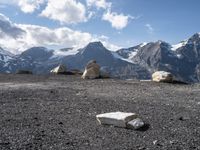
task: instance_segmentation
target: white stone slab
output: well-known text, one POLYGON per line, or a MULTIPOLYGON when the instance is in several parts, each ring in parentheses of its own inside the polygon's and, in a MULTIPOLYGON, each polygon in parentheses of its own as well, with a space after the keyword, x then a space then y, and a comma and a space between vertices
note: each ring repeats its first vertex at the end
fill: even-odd
POLYGON ((134 113, 117 112, 112 112, 110 113, 100 114, 96 116, 96 117, 100 124, 111 125, 118 127, 122 127, 126 128, 127 123, 132 120, 137 118, 137 115, 134 113))

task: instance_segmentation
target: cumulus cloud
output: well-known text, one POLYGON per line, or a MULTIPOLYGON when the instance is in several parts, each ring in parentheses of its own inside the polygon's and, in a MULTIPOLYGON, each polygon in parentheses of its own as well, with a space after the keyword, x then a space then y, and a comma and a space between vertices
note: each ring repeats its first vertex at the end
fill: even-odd
POLYGON ((120 30, 126 27, 128 24, 129 19, 134 19, 134 17, 127 15, 122 14, 118 14, 115 12, 106 11, 108 12, 104 13, 103 17, 101 18, 104 20, 110 22, 113 28, 120 30))
POLYGON ((148 32, 151 34, 153 34, 154 30, 154 29, 151 24, 146 24, 145 27, 146 27, 148 32))
POLYGON ((112 24, 111 25, 112 27, 118 30, 120 30, 126 27, 128 24, 129 19, 133 19, 135 18, 129 15, 119 14, 116 12, 112 12, 111 9, 112 3, 110 2, 105 1, 107 0, 86 0, 87 4, 87 6, 91 7, 94 6, 99 9, 100 9, 100 8, 105 10, 105 12, 102 17, 102 20, 107 21, 112 24))
POLYGON ((40 15, 40 16, 47 17, 47 18, 59 21, 62 23, 69 24, 73 24, 81 22, 83 22, 87 21, 86 10, 85 6, 81 3, 75 0, 64 0, 57 2, 59 1, 52 0, 48 0, 47 6, 42 12, 40 15))
POLYGON ((40 5, 46 2, 48 0, 0 0, 0 4, 13 5, 19 6, 20 10, 24 12, 25 13, 32 13, 36 10, 40 8, 40 5))
POLYGON ((97 41, 101 41, 106 44, 107 48, 118 48, 114 44, 110 44, 108 41, 108 37, 104 36, 98 36, 90 34, 90 33, 73 30, 67 27, 64 27, 52 29, 45 27, 35 25, 19 24, 15 24, 10 21, 7 17, 2 14, 0 14, 0 26, 0 47, 1 47, 13 53, 19 53, 27 49, 35 46, 56 47, 72 47, 79 48, 83 47, 89 43, 90 42, 97 41), (7 28, 4 27, 7 26, 7 28))
POLYGON ((97 8, 101 8, 106 9, 111 8, 112 3, 110 2, 105 1, 107 0, 86 0, 87 4, 89 7, 96 6, 97 8))
POLYGON ((22 11, 26 13, 32 13, 37 9, 39 9, 40 5, 44 3, 46 1, 44 0, 18 0, 17 4, 18 4, 22 11))
POLYGON ((75 24, 79 23, 86 22, 90 19, 95 15, 95 11, 91 11, 91 7, 97 9, 103 9, 104 11, 103 15, 101 16, 102 20, 107 21, 110 23, 113 28, 120 30, 124 28, 128 25, 128 21, 133 18, 129 15, 126 15, 112 11, 112 2, 108 2, 107 0, 85 0, 86 3, 88 7, 87 8, 81 0, 60 0, 59 2, 55 0, 4 0, 0 0, 0 4, 14 4, 18 6, 25 13, 32 13, 36 11, 34 10, 40 9, 40 13, 37 15, 53 20, 58 21, 62 24, 75 24), (44 7, 41 7, 42 3, 44 7), (39 8, 44 8, 42 9, 39 8))

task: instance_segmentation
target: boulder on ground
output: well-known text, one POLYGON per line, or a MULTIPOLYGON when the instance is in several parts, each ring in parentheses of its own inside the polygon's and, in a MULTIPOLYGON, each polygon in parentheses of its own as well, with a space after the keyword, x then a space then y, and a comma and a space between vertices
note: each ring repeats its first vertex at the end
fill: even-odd
POLYGON ((173 82, 173 75, 169 72, 162 71, 158 71, 152 74, 152 80, 156 82, 173 82))
POLYGON ((137 118, 137 115, 134 113, 117 112, 116 112, 112 112, 110 113, 100 114, 96 116, 96 117, 100 124, 105 125, 112 125, 116 127, 121 127, 125 128, 127 127, 127 123, 137 118))
POLYGON ((85 68, 85 70, 82 76, 83 79, 95 79, 100 77, 100 66, 95 62, 97 61, 93 60, 89 62, 85 68))
POLYGON ((58 74, 65 74, 67 71, 66 67, 64 65, 60 65, 50 71, 51 73, 58 74))
POLYGON ((18 70, 17 69, 16 74, 33 74, 32 71, 28 70, 18 70))

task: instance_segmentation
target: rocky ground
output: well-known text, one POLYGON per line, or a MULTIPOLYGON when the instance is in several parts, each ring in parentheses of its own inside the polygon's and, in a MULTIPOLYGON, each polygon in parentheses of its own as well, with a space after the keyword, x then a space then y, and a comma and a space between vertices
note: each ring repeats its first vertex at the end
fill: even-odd
POLYGON ((87 150, 104 150, 108 149, 123 150, 200 150, 200 84, 189 85, 179 84, 162 84, 150 82, 141 82, 132 80, 128 81, 110 79, 100 80, 81 80, 80 77, 62 75, 58 76, 15 75, 0 75, 0 150, 7 150, 11 149, 18 150, 25 149, 29 150, 34 149, 51 150, 74 150, 78 149, 87 150), (95 116, 100 113, 111 112, 113 111, 136 112, 145 121, 146 125, 143 129, 137 131, 109 126, 102 126, 97 123, 95 116))

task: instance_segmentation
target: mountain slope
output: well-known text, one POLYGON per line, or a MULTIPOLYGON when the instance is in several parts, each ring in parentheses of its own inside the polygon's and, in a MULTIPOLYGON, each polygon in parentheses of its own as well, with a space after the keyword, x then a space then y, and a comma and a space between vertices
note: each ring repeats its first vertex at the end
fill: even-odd
POLYGON ((3 73, 8 73, 12 72, 12 67, 11 69, 10 64, 12 61, 13 60, 15 59, 15 56, 11 53, 7 51, 0 47, 0 72, 3 73))
MULTIPOLYGON (((168 71, 172 73, 180 80, 191 82, 199 82, 200 80, 200 34, 197 33, 187 40, 183 41, 180 43, 176 45, 171 46, 171 45, 163 41, 151 42, 140 48, 138 48, 135 56, 131 58, 131 61, 142 66, 147 69, 150 73, 152 73, 158 70, 168 71)), ((124 57, 122 58, 127 58, 127 55, 120 55, 124 57)), ((122 53, 121 52, 120 49, 118 52, 122 53)))
POLYGON ((112 52, 108 50, 104 47, 102 43, 98 42, 92 42, 94 43, 89 43, 85 48, 81 49, 80 48, 80 52, 73 56, 69 56, 65 57, 62 61, 63 64, 65 64, 71 68, 74 68, 83 70, 87 63, 91 60, 95 59, 99 65, 100 63, 100 66, 106 68, 107 71, 111 73, 111 75, 115 77, 128 78, 134 77, 137 78, 148 78, 149 76, 149 74, 147 70, 142 67, 141 67, 138 65, 133 64, 117 58, 113 56, 112 52))

